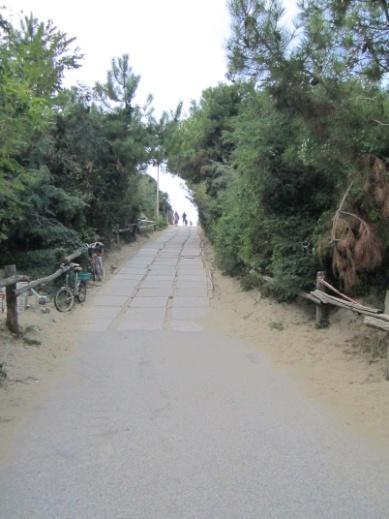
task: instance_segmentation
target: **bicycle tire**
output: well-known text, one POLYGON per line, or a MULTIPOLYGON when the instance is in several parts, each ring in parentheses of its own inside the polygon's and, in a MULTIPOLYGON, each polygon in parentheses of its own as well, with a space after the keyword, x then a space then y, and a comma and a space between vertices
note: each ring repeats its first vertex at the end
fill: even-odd
POLYGON ((79 284, 76 296, 79 303, 84 303, 86 299, 87 288, 87 285, 85 281, 80 281, 79 284))
POLYGON ((104 270, 103 261, 101 256, 97 256, 95 260, 95 275, 96 281, 104 281, 104 270))
POLYGON ((74 304, 74 295, 71 289, 66 286, 64 286, 59 289, 55 295, 54 299, 54 303, 57 310, 61 312, 68 312, 73 308, 74 304))

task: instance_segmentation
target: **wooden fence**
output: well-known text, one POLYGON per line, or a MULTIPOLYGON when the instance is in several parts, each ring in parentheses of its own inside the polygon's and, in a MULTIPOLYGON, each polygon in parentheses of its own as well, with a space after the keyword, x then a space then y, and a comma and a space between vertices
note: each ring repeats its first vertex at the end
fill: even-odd
POLYGON ((70 269, 71 262, 82 254, 83 250, 79 249, 63 259, 63 262, 59 268, 51 275, 31 281, 28 276, 16 274, 16 265, 7 265, 4 269, 5 278, 0 280, 0 288, 5 286, 6 292, 6 300, 7 310, 6 325, 9 330, 17 335, 20 335, 20 329, 18 321, 17 302, 17 297, 30 290, 47 284, 60 276, 70 269), (28 282, 21 287, 17 288, 17 283, 22 282, 28 282))
POLYGON ((139 220, 135 223, 128 224, 126 227, 117 229, 114 233, 116 243, 119 244, 120 236, 121 234, 125 234, 134 238, 136 231, 141 232, 149 230, 155 231, 157 225, 155 221, 144 219, 137 219, 139 220))
MULTIPOLYGON (((30 281, 29 276, 16 274, 16 265, 7 265, 4 269, 4 279, 0 279, 0 288, 5 287, 6 291, 6 304, 7 308, 6 327, 13 333, 19 336, 20 330, 18 321, 17 302, 17 297, 26 292, 37 287, 43 286, 59 277, 67 271, 70 267, 70 263, 77 258, 83 253, 83 249, 80 248, 64 258, 62 264, 53 274, 36 280, 30 281), (17 288, 18 282, 28 282, 21 287, 17 288)), ((145 219, 138 219, 137 223, 129 224, 126 228, 117 230, 117 241, 118 243, 120 233, 129 232, 135 234, 136 231, 141 232, 145 230, 155 230, 156 226, 156 222, 145 219)))
MULTIPOLYGON (((364 324, 366 325, 389 333, 389 290, 386 291, 385 301, 383 310, 368 306, 363 305, 357 301, 342 293, 325 280, 325 272, 319 271, 316 278, 316 289, 309 292, 300 292, 299 296, 316 304, 316 325, 319 329, 329 326, 329 308, 332 306, 347 309, 353 312, 364 316, 364 324), (336 294, 335 296, 328 293, 329 290, 336 294)), ((386 379, 389 380, 389 334, 387 337, 387 348, 385 372, 386 379)), ((273 278, 266 276, 261 276, 264 281, 271 284, 274 282, 273 278)))

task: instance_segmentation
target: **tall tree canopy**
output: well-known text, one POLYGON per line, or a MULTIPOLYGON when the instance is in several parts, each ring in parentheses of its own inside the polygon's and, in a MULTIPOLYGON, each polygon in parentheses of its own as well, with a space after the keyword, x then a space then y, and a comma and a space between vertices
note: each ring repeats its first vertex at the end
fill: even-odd
MULTIPOLYGON (((145 180, 147 164, 151 162, 155 153, 155 121, 152 117, 151 97, 144 108, 135 103, 136 92, 140 79, 132 70, 128 55, 113 59, 105 84, 97 84, 92 90, 83 87, 63 88, 63 78, 66 70, 80 67, 82 56, 74 46, 75 40, 56 28, 52 22, 43 23, 31 15, 21 19, 19 28, 15 27, 2 16, 0 19, 0 251, 3 265, 10 261, 17 263, 20 269, 51 268, 64 249, 70 248, 82 240, 99 237, 109 242, 113 230, 135 220, 142 211, 154 209, 155 187, 152 180, 145 180), (153 189, 144 189, 150 182, 153 189)), ((161 196, 162 215, 170 209, 166 197, 161 196)))
POLYGON ((377 279, 388 267, 389 239, 387 221, 389 214, 388 139, 389 109, 386 80, 388 70, 387 43, 388 30, 386 2, 368 0, 360 1, 316 0, 299 2, 300 12, 294 30, 284 26, 282 3, 278 0, 229 0, 232 28, 227 48, 230 84, 203 91, 202 101, 194 106, 188 118, 177 126, 175 144, 170 150, 170 166, 192 183, 201 218, 215 246, 219 263, 226 272, 243 275, 251 271, 274 276, 273 288, 279 297, 289 297, 312 285, 316 269, 325 266, 346 290, 363 289, 363 281, 377 279), (347 197, 334 227, 333 218, 343 194, 347 191, 347 197))

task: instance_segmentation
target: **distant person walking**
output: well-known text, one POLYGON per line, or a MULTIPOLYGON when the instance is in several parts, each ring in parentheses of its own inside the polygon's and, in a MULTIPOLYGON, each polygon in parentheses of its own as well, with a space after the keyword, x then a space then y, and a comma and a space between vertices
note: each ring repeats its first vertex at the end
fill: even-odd
POLYGON ((174 216, 174 223, 177 227, 179 221, 179 217, 180 218, 178 213, 179 212, 175 211, 174 216))
POLYGON ((182 216, 183 223, 184 223, 186 227, 188 224, 187 216, 185 212, 184 212, 182 216))

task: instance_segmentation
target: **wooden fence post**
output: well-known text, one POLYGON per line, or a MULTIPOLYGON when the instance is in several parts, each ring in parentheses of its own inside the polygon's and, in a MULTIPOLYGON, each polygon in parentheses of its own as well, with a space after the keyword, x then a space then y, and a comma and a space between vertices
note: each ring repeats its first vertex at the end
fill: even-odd
MULTIPOLYGON (((325 328, 329 326, 328 311, 328 306, 322 303, 320 304, 316 304, 316 328, 325 328)), ((320 281, 325 278, 325 271, 318 271, 316 277, 316 289, 324 291, 325 290, 320 281)))
MULTIPOLYGON (((386 353, 386 362, 385 373, 385 377, 389 382, 389 334, 387 334, 386 341, 387 352, 386 353)), ((386 290, 385 299, 385 303, 384 310, 385 314, 389 314, 389 290, 386 290)))
MULTIPOLYGON (((6 325, 9 330, 16 335, 20 334, 18 319, 17 307, 16 284, 17 283, 6 286, 6 296, 7 312, 6 325)), ((5 278, 17 275, 16 274, 16 265, 8 265, 4 267, 5 278)))

